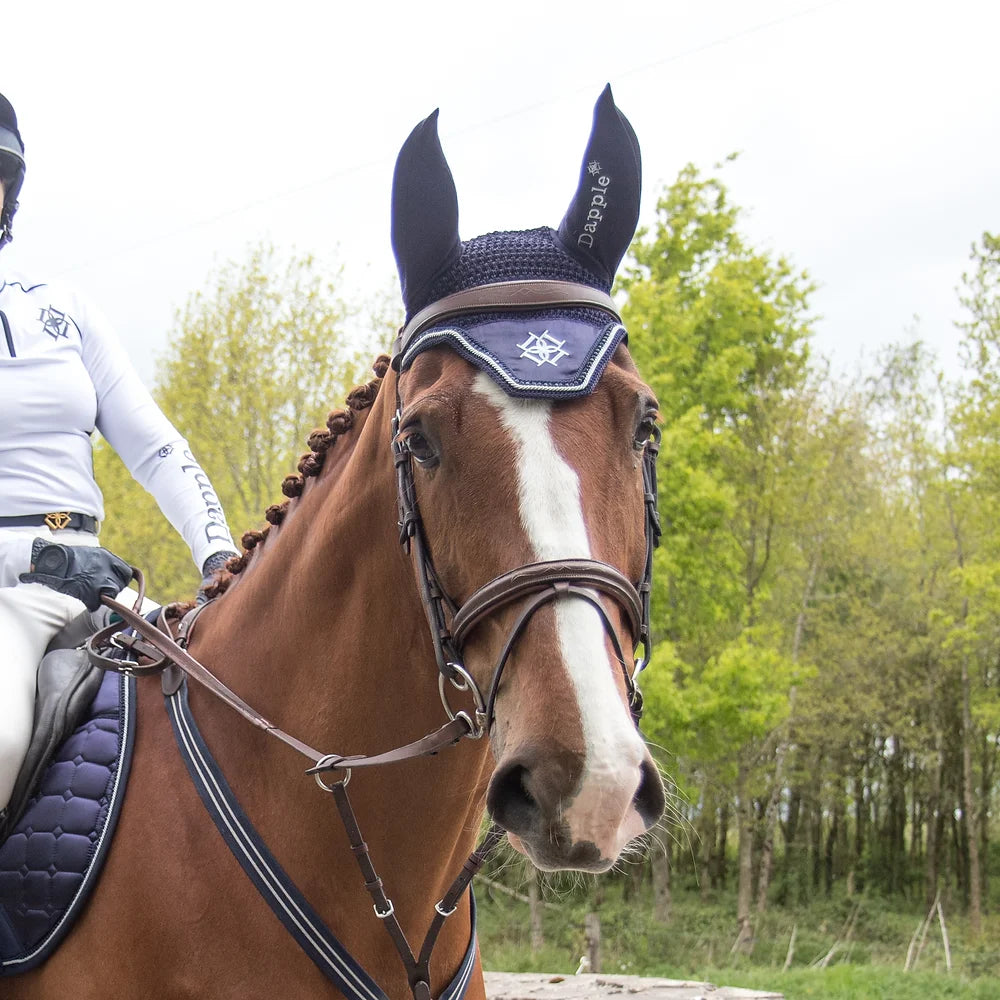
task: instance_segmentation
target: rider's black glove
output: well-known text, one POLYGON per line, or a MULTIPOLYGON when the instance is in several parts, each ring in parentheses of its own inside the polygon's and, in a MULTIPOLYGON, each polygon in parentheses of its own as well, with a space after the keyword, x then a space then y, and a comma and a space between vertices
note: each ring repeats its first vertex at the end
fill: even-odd
POLYGON ((207 558, 202 568, 203 578, 196 597, 196 604, 202 604, 207 603, 206 589, 216 582, 218 572, 223 569, 230 558, 237 556, 237 552, 225 550, 215 553, 207 558))
POLYGON ((48 542, 33 552, 33 572, 20 574, 19 578, 22 583, 41 583, 59 592, 81 600, 91 613, 99 608, 101 595, 114 598, 128 585, 132 577, 132 570, 129 565, 106 549, 86 546, 72 546, 48 542))

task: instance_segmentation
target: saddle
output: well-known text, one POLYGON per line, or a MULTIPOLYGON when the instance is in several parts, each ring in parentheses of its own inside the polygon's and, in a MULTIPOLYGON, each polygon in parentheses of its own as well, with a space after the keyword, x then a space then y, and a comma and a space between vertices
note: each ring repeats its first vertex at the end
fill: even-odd
POLYGON ((124 797, 134 744, 135 678, 94 668, 79 645, 111 615, 106 608, 78 617, 52 641, 39 669, 33 738, 0 831, 0 978, 35 969, 53 952, 72 927, 96 882, 108 851, 124 797))
POLYGON ((0 842, 4 841, 23 814, 28 803, 55 751, 72 732, 93 700, 100 686, 103 672, 93 665, 80 647, 87 637, 108 623, 111 612, 104 607, 96 612, 85 612, 68 624, 53 638, 38 668, 32 738, 6 809, 0 812, 0 842))

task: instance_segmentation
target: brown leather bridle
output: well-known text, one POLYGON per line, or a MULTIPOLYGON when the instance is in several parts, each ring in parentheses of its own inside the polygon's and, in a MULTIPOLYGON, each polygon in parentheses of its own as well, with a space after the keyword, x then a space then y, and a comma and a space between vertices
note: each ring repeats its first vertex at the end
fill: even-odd
MULTIPOLYGON (((490 731, 502 675, 513 650, 534 614, 545 605, 564 597, 582 598, 597 610, 623 673, 631 713, 637 726, 642 713, 642 697, 634 678, 650 662, 650 607, 653 549, 658 545, 661 532, 657 507, 656 468, 660 431, 655 428, 643 449, 643 472, 646 552, 642 579, 636 585, 610 564, 591 559, 554 560, 527 564, 501 574, 475 591, 459 606, 447 593, 434 566, 419 510, 408 438, 400 434, 401 402, 397 387, 397 407, 392 423, 392 446, 396 470, 400 541, 411 557, 434 648, 443 705, 450 718, 466 718, 473 739, 490 731), (485 695, 464 664, 463 651, 467 638, 479 623, 493 613, 518 601, 526 602, 501 651, 485 695), (595 590, 612 597, 626 613, 634 648, 641 644, 644 651, 629 670, 618 636, 595 590), (469 691, 474 703, 474 715, 452 711, 445 690, 446 681, 461 691, 469 691)), ((399 358, 421 331, 444 319, 493 309, 518 310, 574 306, 602 309, 620 320, 610 296, 587 286, 561 281, 518 281, 486 285, 455 293, 420 311, 398 335, 392 364, 398 368, 399 358)))
MULTIPOLYGON (((637 586, 610 564, 591 559, 554 560, 526 564, 496 577, 475 591, 460 607, 447 593, 433 564, 418 507, 410 454, 405 440, 393 435, 398 487, 400 541, 411 555, 434 649, 444 707, 451 719, 466 717, 473 738, 490 731, 502 674, 514 648, 536 611, 558 598, 572 597, 585 600, 597 610, 623 672, 631 713, 637 725, 642 713, 642 697, 634 677, 648 664, 650 655, 649 614, 653 550, 658 543, 660 530, 656 502, 656 459, 659 436, 658 430, 644 446, 643 472, 646 519, 646 553, 643 576, 637 586), (518 601, 526 602, 501 651, 485 695, 464 664, 463 652, 467 639, 478 624, 493 613, 518 601), (594 590, 612 597, 625 612, 634 646, 642 645, 643 653, 629 670, 616 630, 594 590), (461 691, 470 691, 474 704, 474 717, 452 711, 445 693, 445 680, 461 691)), ((398 428, 398 412, 393 427, 398 428)))

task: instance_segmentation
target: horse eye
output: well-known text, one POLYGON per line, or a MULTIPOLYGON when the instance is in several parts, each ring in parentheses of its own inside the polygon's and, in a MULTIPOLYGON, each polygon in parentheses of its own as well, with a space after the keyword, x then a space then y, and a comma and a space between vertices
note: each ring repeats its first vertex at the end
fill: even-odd
POLYGON ((656 423, 656 412, 650 411, 645 414, 640 421, 637 427, 633 445, 637 450, 641 450, 645 447, 649 440, 655 436, 657 428, 656 423))
POLYGON ((405 441, 407 450, 416 462, 423 466, 432 466, 437 464, 438 458, 436 451, 423 433, 415 429, 406 432, 405 441))

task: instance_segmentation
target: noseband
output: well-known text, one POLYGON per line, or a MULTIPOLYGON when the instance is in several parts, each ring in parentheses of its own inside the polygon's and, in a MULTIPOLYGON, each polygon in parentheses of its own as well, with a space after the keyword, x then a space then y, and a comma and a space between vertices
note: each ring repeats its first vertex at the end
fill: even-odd
MULTIPOLYGON (((472 738, 481 737, 492 725, 502 675, 513 649, 537 610, 560 598, 575 597, 586 601, 596 609, 622 669, 632 717, 637 726, 642 712, 642 696, 634 678, 649 662, 651 651, 649 623, 653 550, 659 543, 660 526, 657 508, 656 467, 660 433, 656 428, 642 450, 646 554, 642 579, 636 585, 610 564, 591 559, 553 560, 526 564, 497 576, 477 590, 460 606, 446 593, 433 564, 418 505, 409 442, 398 435, 402 407, 397 388, 397 408, 392 423, 392 447, 396 471, 400 542, 411 557, 434 648, 442 702, 450 719, 461 718, 469 725, 472 738), (499 655, 486 696, 464 664, 464 646, 470 634, 480 622, 499 610, 520 601, 526 602, 499 655), (641 643, 643 650, 630 671, 614 625, 594 590, 613 598, 625 614, 635 650, 641 643), (463 711, 453 712, 447 697, 446 681, 458 690, 470 692, 474 705, 474 717, 463 711)), ((617 315, 609 296, 564 281, 519 282, 517 303, 503 302, 506 308, 526 309, 580 304, 581 288, 592 294, 587 304, 617 315), (602 295, 600 304, 593 298, 602 295)), ((484 297, 504 290, 504 284, 479 287, 452 295, 417 314, 421 329, 441 317, 483 310, 484 297)))

